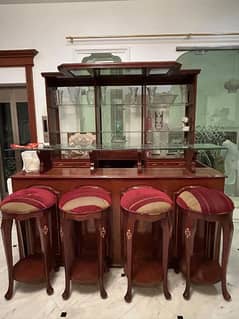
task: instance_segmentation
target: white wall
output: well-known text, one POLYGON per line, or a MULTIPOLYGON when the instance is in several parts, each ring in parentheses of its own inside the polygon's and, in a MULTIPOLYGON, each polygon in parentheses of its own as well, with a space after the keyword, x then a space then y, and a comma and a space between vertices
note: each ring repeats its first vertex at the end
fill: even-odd
POLYGON ((140 61, 145 60, 174 60, 181 54, 175 51, 176 45, 199 44, 219 44, 228 43, 233 44, 238 43, 237 39, 213 38, 207 38, 187 40, 183 39, 151 40, 92 41, 79 42, 72 45, 64 39, 66 35, 106 35, 176 33, 239 32, 238 14, 239 10, 239 0, 202 0, 198 1, 186 0, 132 0, 128 1, 116 1, 45 4, 11 5, 0 5, 0 50, 21 49, 29 48, 38 50, 39 54, 35 57, 34 82, 38 127, 38 140, 43 141, 41 118, 46 112, 44 80, 41 76, 41 72, 56 71, 59 64, 76 61, 75 49, 81 49, 109 47, 121 47, 128 48, 130 52, 130 60, 140 61))
POLYGON ((7 67, 5 68, 0 68, 0 83, 8 84, 17 83, 25 83, 26 79, 25 68, 13 67, 7 67))

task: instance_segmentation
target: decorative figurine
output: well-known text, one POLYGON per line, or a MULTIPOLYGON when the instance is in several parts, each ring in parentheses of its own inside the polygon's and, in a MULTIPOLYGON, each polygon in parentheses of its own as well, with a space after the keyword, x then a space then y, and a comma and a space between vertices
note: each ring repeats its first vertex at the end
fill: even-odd
POLYGON ((23 166, 22 170, 26 172, 27 173, 38 173, 40 170, 40 162, 39 158, 37 154, 37 151, 32 150, 30 151, 25 151, 21 153, 22 158, 23 162, 23 166))

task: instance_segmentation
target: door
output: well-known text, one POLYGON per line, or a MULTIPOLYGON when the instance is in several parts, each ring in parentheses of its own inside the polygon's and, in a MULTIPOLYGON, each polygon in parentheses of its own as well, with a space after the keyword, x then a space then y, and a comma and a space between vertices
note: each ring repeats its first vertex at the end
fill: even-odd
POLYGON ((7 190, 7 179, 18 170, 22 167, 20 152, 15 152, 10 149, 10 144, 19 144, 23 145, 30 142, 29 118, 28 111, 27 96, 26 87, 22 85, 17 86, 0 86, 0 131, 1 159, 0 163, 1 175, 1 196, 3 197, 7 190))

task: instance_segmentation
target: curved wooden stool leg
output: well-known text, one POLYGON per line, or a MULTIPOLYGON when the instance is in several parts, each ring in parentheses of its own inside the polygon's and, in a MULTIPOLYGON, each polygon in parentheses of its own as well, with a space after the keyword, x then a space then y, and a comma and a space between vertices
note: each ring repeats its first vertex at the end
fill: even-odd
POLYGON ((227 289, 226 276, 227 272, 227 268, 228 262, 231 246, 233 231, 233 224, 231 216, 227 218, 222 222, 223 235, 223 239, 222 258, 222 280, 221 285, 222 289, 222 293, 225 300, 228 301, 232 298, 231 297, 227 289))
POLYGON ((221 234, 221 229, 222 227, 220 223, 218 222, 216 222, 215 225, 215 242, 214 246, 213 259, 214 260, 218 261, 219 260, 220 252, 221 234))
POLYGON ((180 215, 181 213, 178 205, 176 205, 175 198, 174 199, 175 207, 174 212, 174 216, 170 215, 170 219, 172 227, 174 225, 175 230, 174 231, 174 238, 175 242, 174 247, 174 256, 175 260, 174 265, 174 269, 175 273, 179 273, 180 272, 179 261, 180 256, 179 258, 180 245, 182 242, 182 237, 181 239, 182 234, 179 231, 181 225, 180 224, 181 219, 179 218, 181 217, 180 215))
MULTIPOLYGON (((105 229, 105 235, 103 239, 103 260, 104 272, 108 272, 109 270, 109 266, 110 262, 109 257, 110 259, 110 237, 109 228, 110 230, 109 224, 109 220, 108 216, 104 213, 103 214, 102 221, 104 229, 105 229)), ((104 231, 103 232, 104 234, 104 231)))
POLYGON ((156 221, 152 223, 152 238, 153 242, 152 246, 152 258, 159 258, 159 246, 158 244, 160 241, 159 233, 160 234, 159 228, 161 227, 161 225, 160 221, 156 221))
POLYGON ((70 274, 73 256, 71 256, 73 252, 72 242, 70 242, 71 234, 71 228, 73 221, 63 218, 61 220, 61 226, 60 233, 62 242, 63 254, 64 263, 65 275, 65 289, 63 293, 62 294, 63 299, 66 300, 69 298, 70 294, 70 274))
POLYGON ((17 233, 18 242, 19 248, 18 246, 20 259, 22 259, 26 257, 26 254, 24 245, 24 241, 23 237, 22 228, 20 222, 21 221, 15 220, 16 227, 17 233))
POLYGON ((128 283, 127 290, 126 294, 124 298, 126 302, 131 302, 132 298, 132 269, 133 249, 133 239, 135 224, 135 217, 131 215, 128 216, 126 231, 126 263, 127 275, 127 279, 128 283))
POLYGON ((61 244, 60 239, 60 234, 58 230, 60 229, 58 212, 57 205, 55 205, 50 209, 51 211, 51 213, 49 215, 49 224, 50 234, 51 244, 53 255, 53 262, 54 270, 55 272, 59 271, 60 265, 60 248, 61 244))
POLYGON ((8 301, 12 298, 13 292, 14 276, 13 278, 13 265, 12 246, 12 242, 11 233, 13 221, 12 219, 7 219, 3 217, 1 225, 2 238, 3 240, 4 248, 7 261, 9 282, 8 289, 5 295, 5 297, 8 301))
POLYGON ((45 213, 42 217, 37 217, 36 219, 39 232, 40 235, 41 247, 43 253, 44 263, 45 274, 47 289, 47 293, 48 295, 52 295, 54 291, 51 285, 50 280, 51 257, 50 240, 48 217, 45 213))
POLYGON ((108 298, 107 297, 107 293, 104 287, 103 276, 104 278, 104 257, 103 259, 104 253, 104 247, 106 235, 106 227, 104 221, 103 223, 103 218, 99 219, 96 219, 95 221, 95 225, 97 233, 97 237, 98 257, 98 272, 99 284, 100 292, 102 299, 108 298))
POLYGON ((163 286, 164 294, 166 299, 171 299, 171 294, 169 293, 168 286, 168 255, 170 236, 170 223, 168 219, 163 219, 161 222, 161 224, 163 232, 163 255, 162 259, 163 273, 163 286))
POLYGON ((127 248, 126 250, 127 239, 126 235, 127 231, 127 226, 128 214, 127 214, 122 210, 121 216, 122 222, 122 249, 121 254, 122 252, 122 258, 124 270, 124 274, 128 273, 127 272, 127 260, 126 256, 127 248))
POLYGON ((188 215, 186 216, 185 217, 184 232, 185 238, 185 242, 186 272, 186 285, 185 290, 183 294, 183 297, 187 300, 191 299, 190 298, 191 275, 191 269, 190 271, 191 261, 191 256, 193 255, 194 241, 195 234, 196 230, 196 221, 188 215))

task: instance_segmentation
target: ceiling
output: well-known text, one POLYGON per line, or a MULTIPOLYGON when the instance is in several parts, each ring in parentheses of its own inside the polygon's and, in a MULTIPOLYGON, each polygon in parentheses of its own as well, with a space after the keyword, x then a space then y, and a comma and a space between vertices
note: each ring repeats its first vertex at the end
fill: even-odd
MULTIPOLYGON (((73 2, 92 2, 96 1, 100 2, 107 1, 121 1, 119 0, 0 0, 0 5, 3 4, 22 4, 39 3, 54 3, 73 2)), ((128 0, 124 0, 122 1, 126 1, 128 0)))

